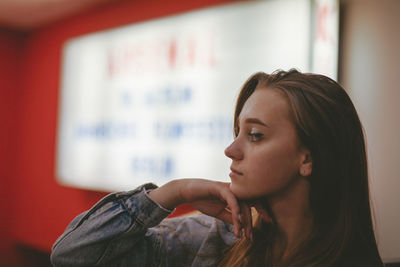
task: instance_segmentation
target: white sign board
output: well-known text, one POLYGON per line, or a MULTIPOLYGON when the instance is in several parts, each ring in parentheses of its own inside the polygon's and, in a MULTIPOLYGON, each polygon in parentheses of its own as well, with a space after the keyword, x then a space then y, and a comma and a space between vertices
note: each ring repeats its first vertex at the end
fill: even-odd
POLYGON ((64 47, 60 107, 57 168, 57 177, 61 183, 78 187, 109 191, 131 189, 145 182, 154 182, 160 185, 174 178, 199 177, 228 181, 230 160, 224 156, 224 149, 233 139, 233 116, 235 101, 241 86, 252 73, 259 71, 271 72, 279 68, 287 70, 294 67, 302 71, 309 71, 310 59, 310 19, 311 5, 308 0, 281 0, 237 3, 155 20, 107 31, 92 34, 70 40, 64 47))
POLYGON ((317 73, 325 75, 337 81, 338 63, 338 49, 339 27, 339 5, 338 0, 313 0, 313 23, 312 40, 311 44, 312 48, 312 54, 311 71, 317 73))

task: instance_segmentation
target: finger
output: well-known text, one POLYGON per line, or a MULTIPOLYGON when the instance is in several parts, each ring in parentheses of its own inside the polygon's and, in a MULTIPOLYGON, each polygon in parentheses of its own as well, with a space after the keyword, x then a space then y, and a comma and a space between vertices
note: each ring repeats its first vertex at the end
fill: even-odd
POLYGON ((226 209, 221 212, 221 213, 216 216, 217 218, 232 224, 234 224, 232 217, 232 214, 230 210, 226 209))
POLYGON ((240 223, 239 219, 240 209, 239 204, 236 198, 230 191, 227 187, 224 187, 224 189, 220 191, 220 195, 223 200, 227 203, 229 208, 231 212, 231 217, 234 227, 234 232, 235 236, 240 237, 240 223))
POLYGON ((258 202, 253 205, 254 207, 260 215, 263 220, 264 221, 268 223, 272 223, 273 222, 271 217, 268 212, 262 205, 262 204, 258 202))
POLYGON ((251 239, 252 239, 252 221, 251 210, 250 206, 243 202, 241 202, 240 205, 241 210, 241 214, 242 222, 241 220, 242 225, 241 225, 245 234, 246 238, 251 239))

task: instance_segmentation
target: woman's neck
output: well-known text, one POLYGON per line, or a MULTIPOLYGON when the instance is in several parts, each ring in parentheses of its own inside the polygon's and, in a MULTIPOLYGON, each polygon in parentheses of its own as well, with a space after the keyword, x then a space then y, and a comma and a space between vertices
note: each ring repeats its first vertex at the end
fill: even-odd
POLYGON ((278 234, 274 248, 277 255, 282 255, 282 259, 292 254, 298 245, 307 238, 311 231, 313 223, 313 218, 309 202, 309 182, 303 178, 299 178, 295 183, 291 185, 278 195, 268 197, 268 202, 276 223, 278 234))

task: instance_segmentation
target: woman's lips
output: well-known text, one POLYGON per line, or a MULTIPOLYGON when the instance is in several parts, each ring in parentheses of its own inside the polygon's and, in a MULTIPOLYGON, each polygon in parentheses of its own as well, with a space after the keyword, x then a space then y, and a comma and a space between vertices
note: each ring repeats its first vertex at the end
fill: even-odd
POLYGON ((229 176, 232 176, 230 177, 237 175, 242 175, 244 174, 240 172, 231 167, 231 169, 230 167, 231 172, 229 176))

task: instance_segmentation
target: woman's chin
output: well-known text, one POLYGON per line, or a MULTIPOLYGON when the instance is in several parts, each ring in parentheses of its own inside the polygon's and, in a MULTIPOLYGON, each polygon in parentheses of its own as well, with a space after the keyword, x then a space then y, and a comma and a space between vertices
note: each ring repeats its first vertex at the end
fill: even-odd
POLYGON ((239 186, 234 183, 231 183, 230 185, 230 189, 232 193, 236 196, 236 198, 245 200, 247 199, 251 199, 255 197, 255 196, 252 195, 251 192, 242 186, 239 186))
POLYGON ((247 188, 242 185, 238 185, 234 183, 230 183, 230 188, 231 192, 235 195, 237 199, 244 200, 257 199, 265 197, 266 197, 272 192, 255 192, 249 188, 247 188))
POLYGON ((239 191, 242 191, 237 189, 241 189, 237 187, 239 186, 234 185, 236 184, 232 182, 231 182, 229 187, 232 193, 233 193, 238 199, 241 194, 241 192, 239 191))

